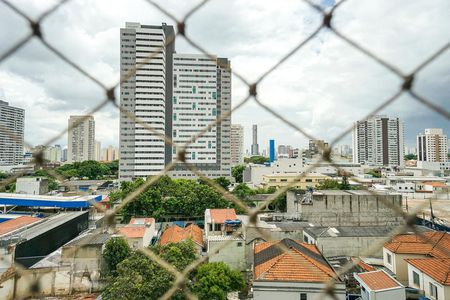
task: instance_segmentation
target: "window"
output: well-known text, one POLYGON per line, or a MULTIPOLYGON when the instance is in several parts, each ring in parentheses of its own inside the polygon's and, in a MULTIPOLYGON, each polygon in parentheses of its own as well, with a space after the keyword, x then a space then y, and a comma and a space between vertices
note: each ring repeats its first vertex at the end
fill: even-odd
POLYGON ((300 300, 307 300, 307 294, 305 293, 301 293, 300 296, 300 300))
POLYGON ((238 242, 237 245, 237 247, 242 247, 242 242, 238 242))
POLYGON ((432 283, 431 282, 429 283, 430 287, 430 293, 431 297, 432 297, 437 300, 438 300, 438 295, 437 286, 436 286, 432 283))
POLYGON ((312 182, 312 179, 306 179, 305 182, 312 182))
POLYGON ((413 275, 413 281, 414 285, 417 285, 415 286, 420 287, 420 279, 419 274, 414 271, 412 271, 413 275))
POLYGON ((387 259, 388 264, 392 264, 392 256, 388 253, 386 253, 387 259))

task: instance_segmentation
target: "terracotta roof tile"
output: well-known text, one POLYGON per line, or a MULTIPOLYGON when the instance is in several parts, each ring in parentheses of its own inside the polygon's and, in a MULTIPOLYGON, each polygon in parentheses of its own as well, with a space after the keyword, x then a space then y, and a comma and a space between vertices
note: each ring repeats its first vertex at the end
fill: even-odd
POLYGON ((197 245, 203 246, 203 232, 201 228, 194 224, 189 224, 186 228, 182 228, 176 225, 173 225, 166 229, 161 236, 159 243, 162 245, 165 245, 171 243, 177 243, 183 241, 187 239, 192 239, 197 245))
POLYGON ((450 234, 445 232, 426 232, 421 235, 405 234, 394 236, 391 242, 385 243, 384 247, 390 251, 394 253, 405 254, 420 254, 429 255, 442 258, 446 257, 450 257, 450 234))
POLYGON ((315 282, 324 282, 337 277, 335 272, 322 256, 316 246, 304 243, 297 242, 289 239, 285 239, 278 242, 267 242, 255 246, 255 263, 254 276, 255 280, 286 281, 315 282), (275 244, 282 243, 289 248, 288 252, 281 251, 275 244))
POLYGON ((433 187, 446 187, 448 186, 444 183, 442 182, 438 182, 428 181, 427 182, 423 182, 424 185, 429 185, 433 187))
POLYGON ((439 258, 424 258, 422 259, 406 259, 407 262, 440 283, 446 285, 450 285, 450 258, 443 259, 439 258))
POLYGON ((144 227, 138 226, 140 227, 132 226, 127 226, 119 229, 119 233, 123 235, 127 238, 140 238, 144 237, 146 227, 144 227))
POLYGON ((154 218, 131 218, 129 224, 136 225, 150 225, 156 222, 154 218))
POLYGON ((234 209, 210 209, 211 221, 215 223, 216 224, 221 224, 225 223, 225 220, 233 220, 237 219, 237 217, 234 209))
POLYGON ((356 274, 357 277, 363 282, 373 291, 388 289, 397 287, 401 287, 403 286, 396 281, 384 271, 383 270, 379 270, 377 271, 368 272, 356 274))
POLYGON ((43 219, 27 216, 20 216, 20 217, 6 221, 0 223, 0 235, 2 235, 13 231, 21 228, 43 219))
POLYGON ((356 258, 352 257, 352 261, 358 265, 362 270, 370 272, 371 271, 375 271, 376 269, 372 266, 368 264, 367 264, 361 260, 356 258))

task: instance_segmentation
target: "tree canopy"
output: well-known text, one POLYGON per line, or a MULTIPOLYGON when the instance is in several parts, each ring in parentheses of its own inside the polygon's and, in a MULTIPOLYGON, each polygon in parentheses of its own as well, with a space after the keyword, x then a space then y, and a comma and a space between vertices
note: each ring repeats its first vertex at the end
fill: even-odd
POLYGON ((253 156, 249 158, 244 158, 244 162, 246 163, 263 164, 267 162, 269 162, 269 158, 267 157, 256 155, 258 156, 253 156))
MULTIPOLYGON (((150 216, 157 219, 164 216, 198 217, 203 215, 206 208, 227 208, 231 206, 230 202, 222 197, 222 195, 210 186, 197 180, 185 179, 172 179, 167 176, 163 176, 142 192, 132 201, 123 207, 122 212, 125 221, 127 221, 133 216, 150 216)), ((128 194, 135 190, 145 182, 144 180, 139 178, 132 182, 122 182, 121 190, 115 193, 110 193, 110 198, 114 201, 125 198, 128 194)))
POLYGON ((91 180, 96 179, 103 179, 104 177, 108 177, 117 178, 118 170, 118 161, 103 163, 91 160, 80 162, 75 162, 72 164, 65 164, 57 168, 56 167, 56 172, 67 178, 75 177, 82 178, 86 177, 91 180))
POLYGON ((201 265, 197 270, 192 289, 193 293, 197 295, 199 299, 203 300, 212 299, 223 300, 227 299, 227 293, 234 291, 242 291, 245 287, 245 282, 243 276, 239 271, 231 269, 229 266, 222 262, 214 262, 201 265))
POLYGON ((105 243, 105 248, 103 252, 103 257, 105 261, 107 270, 106 269, 106 274, 113 276, 117 274, 117 265, 125 259, 129 257, 132 251, 127 242, 123 238, 119 237, 114 237, 110 239, 105 243))
POLYGON ((417 155, 413 154, 406 154, 405 156, 404 154, 404 159, 407 160, 417 160, 417 155))
POLYGON ((237 165, 233 167, 232 168, 231 173, 237 183, 242 183, 243 181, 243 173, 246 167, 247 166, 240 164, 242 165, 237 165))

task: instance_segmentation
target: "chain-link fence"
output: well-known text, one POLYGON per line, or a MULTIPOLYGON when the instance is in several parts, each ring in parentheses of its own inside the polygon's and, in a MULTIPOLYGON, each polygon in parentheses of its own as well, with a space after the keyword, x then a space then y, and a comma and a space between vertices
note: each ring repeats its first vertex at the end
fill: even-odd
MULTIPOLYGON (((192 165, 186 162, 185 149, 203 135, 211 128, 224 120, 252 100, 261 108, 306 138, 315 140, 316 138, 260 100, 258 90, 259 84, 287 60, 302 49, 323 31, 328 31, 347 45, 365 55, 367 60, 371 60, 384 67, 386 71, 395 75, 404 83, 386 99, 379 99, 378 106, 367 114, 363 119, 373 116, 393 103, 403 94, 408 94, 416 101, 432 110, 446 119, 450 119, 450 112, 435 103, 415 90, 415 79, 422 70, 450 48, 448 41, 432 55, 423 61, 417 61, 416 67, 409 73, 405 73, 392 63, 357 42, 334 25, 333 20, 342 5, 351 5, 351 0, 339 2, 330 8, 326 9, 310 0, 299 0, 307 4, 323 18, 320 25, 288 52, 276 63, 260 75, 256 81, 249 81, 234 68, 231 73, 248 87, 248 94, 229 112, 222 115, 196 135, 185 145, 176 145, 169 137, 160 135, 159 131, 122 108, 115 97, 115 91, 141 67, 155 56, 158 51, 148 56, 146 60, 131 70, 112 86, 105 85, 102 81, 91 74, 65 54, 53 46, 40 25, 51 15, 56 14, 59 8, 71 0, 64 0, 49 8, 36 19, 32 19, 18 6, 6 0, 2 0, 3 4, 9 8, 12 14, 16 14, 27 20, 30 31, 24 38, 9 46, 8 50, 0 54, 0 64, 13 55, 32 40, 37 40, 51 52, 81 74, 101 88, 104 92, 104 98, 87 114, 93 114, 108 105, 113 105, 135 123, 139 124, 152 133, 161 136, 164 140, 178 149, 177 159, 171 163, 157 176, 153 176, 146 180, 144 184, 124 198, 120 204, 113 209, 107 210, 95 203, 96 208, 106 214, 105 225, 115 230, 115 216, 121 209, 173 168, 176 163, 185 164, 187 168, 210 185, 228 200, 245 211, 249 218, 249 224, 256 225, 258 215, 269 204, 286 192, 322 162, 330 163, 339 170, 339 165, 334 162, 330 150, 353 130, 353 126, 348 128, 334 138, 328 147, 321 149, 323 154, 318 162, 309 166, 291 182, 287 186, 280 188, 263 203, 255 208, 250 208, 242 201, 224 189, 214 181, 204 175, 192 165)), ((174 285, 164 294, 163 299, 169 299, 177 290, 181 290, 189 300, 197 297, 188 290, 186 283, 189 273, 219 251, 201 257, 181 272, 148 249, 139 250, 175 276, 174 285)), ((205 0, 198 3, 181 19, 177 18, 162 5, 150 0, 146 0, 150 9, 160 11, 176 24, 176 38, 180 38, 205 55, 213 57, 204 47, 192 39, 186 25, 198 10, 214 0, 205 0)), ((404 220, 404 224, 393 231, 386 241, 396 234, 408 231, 413 231, 420 235, 425 242, 430 240, 418 231, 415 226, 416 216, 428 203, 425 202, 415 210, 406 212, 401 208, 379 197, 383 204, 390 208, 404 220)), ((39 295, 40 288, 40 272, 28 285, 29 296, 39 295)), ((14 268, 3 274, 0 283, 13 272, 23 275, 30 271, 14 263, 14 268)), ((39 168, 44 166, 43 150, 33 153, 34 158, 33 163, 39 168)), ((330 280, 322 295, 337 298, 334 292, 335 280, 330 280)), ((368 256, 382 248, 384 242, 371 245, 362 256, 368 256)), ((67 128, 46 142, 45 146, 51 145, 71 129, 67 128)), ((2 181, 1 186, 3 187, 13 182, 23 174, 19 173, 2 181)), ((338 276, 351 269, 357 262, 352 260, 341 268, 338 276)), ((64 184, 64 178, 49 168, 48 173, 64 184)), ((6 128, 0 130, 13 138, 19 138, 6 128)), ((277 244, 281 251, 288 252, 291 251, 282 244, 277 244)), ((264 231, 259 230, 261 237, 271 240, 264 231)), ((450 249, 439 249, 447 253, 450 257, 450 249)), ((379 195, 377 191, 369 190, 372 195, 379 195)), ((168 39, 165 44, 173 43, 174 39, 168 39)), ((233 233, 238 236, 245 228, 233 233)), ((354 181, 359 182, 359 178, 351 177, 354 181)), ((222 247, 226 246, 229 241, 224 241, 222 247)))

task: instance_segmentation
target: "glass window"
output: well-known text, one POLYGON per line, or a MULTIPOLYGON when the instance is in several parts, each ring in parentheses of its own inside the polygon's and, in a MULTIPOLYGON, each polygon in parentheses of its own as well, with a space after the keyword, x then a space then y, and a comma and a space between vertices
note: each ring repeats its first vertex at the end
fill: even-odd
POLYGON ((387 257, 387 262, 390 264, 392 264, 392 256, 388 253, 386 253, 387 257))
POLYGON ((414 271, 412 271, 413 275, 413 282, 416 286, 420 287, 420 279, 419 274, 414 271))
POLYGON ((305 293, 301 293, 300 296, 300 300, 307 300, 307 294, 305 293))
POLYGON ((436 300, 438 300, 438 295, 437 286, 436 286, 430 282, 429 284, 430 286, 430 295, 436 300))

